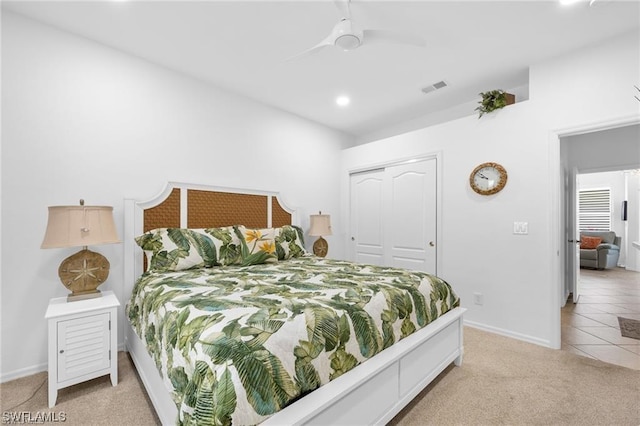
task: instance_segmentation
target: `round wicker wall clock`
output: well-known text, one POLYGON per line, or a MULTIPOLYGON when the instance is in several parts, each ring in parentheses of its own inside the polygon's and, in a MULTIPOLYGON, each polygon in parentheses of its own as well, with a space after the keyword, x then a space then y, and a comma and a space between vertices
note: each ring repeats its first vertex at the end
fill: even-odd
POLYGON ((479 165, 473 170, 469 178, 469 182, 472 189, 477 193, 481 195, 491 195, 497 193, 503 189, 507 181, 507 173, 505 168, 497 163, 487 162, 479 165))

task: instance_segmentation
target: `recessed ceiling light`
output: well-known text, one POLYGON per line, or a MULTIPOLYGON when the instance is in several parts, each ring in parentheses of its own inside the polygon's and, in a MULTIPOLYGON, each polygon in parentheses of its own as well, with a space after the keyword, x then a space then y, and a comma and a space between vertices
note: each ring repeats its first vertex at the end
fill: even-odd
POLYGON ((559 0, 559 3, 564 6, 567 6, 572 5, 581 1, 583 0, 559 0))
POLYGON ((336 99, 336 104, 339 106, 344 107, 350 104, 350 98, 346 96, 342 95, 343 96, 338 96, 336 99))

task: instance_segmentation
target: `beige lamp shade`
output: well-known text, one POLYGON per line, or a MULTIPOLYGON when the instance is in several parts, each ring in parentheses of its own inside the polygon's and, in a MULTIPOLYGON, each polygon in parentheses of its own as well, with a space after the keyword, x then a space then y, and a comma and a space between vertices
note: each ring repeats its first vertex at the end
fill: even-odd
POLYGON ((316 215, 310 215, 310 225, 309 236, 323 236, 332 235, 330 219, 330 215, 324 215, 320 213, 316 215))
POLYGON ((113 217, 113 207, 107 206, 53 206, 49 207, 48 223, 45 235, 41 248, 51 248, 76 247, 120 242, 117 234, 113 217))
POLYGON ((82 300, 101 296, 101 292, 96 288, 108 278, 110 265, 107 259, 101 254, 88 250, 86 246, 120 242, 115 227, 113 216, 113 208, 109 206, 85 206, 82 199, 79 206, 55 206, 49 207, 48 223, 44 239, 40 248, 84 247, 83 249, 65 259, 58 268, 58 274, 63 285, 73 293, 68 295, 67 301, 73 301, 82 300))

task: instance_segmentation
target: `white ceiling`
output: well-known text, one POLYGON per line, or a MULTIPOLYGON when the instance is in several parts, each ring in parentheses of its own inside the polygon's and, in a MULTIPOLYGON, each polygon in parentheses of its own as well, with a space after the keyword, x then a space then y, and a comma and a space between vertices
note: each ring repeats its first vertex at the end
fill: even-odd
POLYGON ((352 1, 351 8, 353 21, 362 27, 412 32, 423 37, 427 44, 424 48, 392 44, 365 44, 355 51, 345 52, 329 47, 315 54, 287 61, 289 57, 311 47, 327 36, 342 15, 333 1, 295 1, 41 1, 2 1, 3 8, 85 37, 309 119, 359 137, 441 110, 477 100, 479 92, 498 88, 507 89, 528 85, 528 66, 628 31, 640 31, 640 2, 597 0, 591 7, 588 0, 565 8, 556 1, 352 1), (421 88, 444 79, 450 86, 426 96, 421 88), (339 94, 348 94, 353 102, 346 108, 340 108, 333 102, 339 94))

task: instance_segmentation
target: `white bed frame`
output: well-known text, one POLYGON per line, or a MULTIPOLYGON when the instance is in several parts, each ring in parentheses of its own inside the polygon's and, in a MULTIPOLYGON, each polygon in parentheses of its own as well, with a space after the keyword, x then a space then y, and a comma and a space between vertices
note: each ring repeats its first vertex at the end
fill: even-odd
MULTIPOLYGON (((455 308, 424 328, 398 342, 366 362, 318 389, 272 416, 262 424, 268 425, 329 424, 367 425, 387 423, 421 391, 453 362, 456 366, 461 366, 463 355, 463 308, 455 308)), ((134 244, 134 237, 143 233, 143 210, 159 205, 176 187, 181 190, 181 223, 186 225, 186 189, 262 195, 277 197, 278 193, 259 191, 243 190, 170 182, 159 195, 148 201, 125 200, 125 274, 124 295, 128 302, 136 279, 141 275, 143 266, 141 250, 134 244)), ((163 425, 175 424, 178 412, 158 371, 144 344, 127 321, 125 321, 125 345, 131 356, 148 394, 163 425)), ((300 223, 296 213, 280 202, 281 207, 292 214, 292 224, 300 223)), ((268 212, 268 224, 272 223, 270 206, 268 212)))

